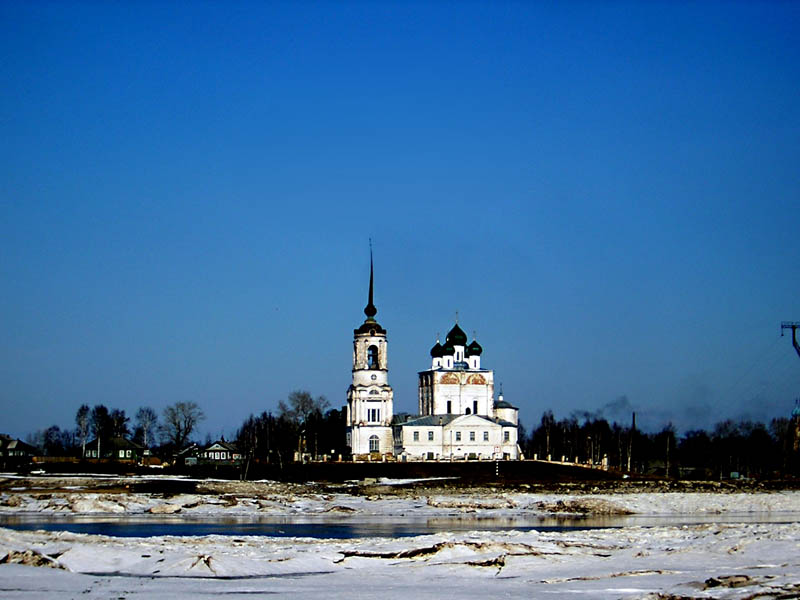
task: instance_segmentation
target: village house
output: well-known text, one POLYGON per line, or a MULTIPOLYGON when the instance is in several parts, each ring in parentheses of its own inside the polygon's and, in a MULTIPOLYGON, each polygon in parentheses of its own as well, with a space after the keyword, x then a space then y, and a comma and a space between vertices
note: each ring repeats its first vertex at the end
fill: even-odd
POLYGON ((34 456, 40 455, 41 451, 37 448, 18 439, 9 436, 5 434, 0 434, 0 464, 4 470, 18 468, 23 465, 31 463, 34 456))
POLYGON ((113 460, 119 462, 129 462, 136 463, 140 462, 145 455, 149 453, 144 447, 124 437, 115 437, 107 440, 101 440, 98 446, 97 437, 86 444, 85 454, 85 458, 113 460))
POLYGON ((200 458, 207 462, 217 464, 231 464, 241 461, 242 456, 237 447, 223 438, 204 448, 200 454, 200 458))

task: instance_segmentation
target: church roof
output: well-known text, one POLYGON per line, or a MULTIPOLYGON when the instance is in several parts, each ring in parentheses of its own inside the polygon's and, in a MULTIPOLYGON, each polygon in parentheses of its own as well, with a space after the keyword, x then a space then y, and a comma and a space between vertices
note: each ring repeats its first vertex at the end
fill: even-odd
POLYGON ((508 402, 503 400, 502 400, 495 403, 495 408, 499 408, 510 409, 519 410, 514 406, 508 402))
POLYGON ((430 415, 406 421, 403 425, 418 426, 431 426, 446 425, 462 415, 447 414, 445 415, 430 415))
POLYGON ((377 309, 374 305, 373 300, 373 263, 371 243, 370 244, 370 279, 368 297, 368 303, 364 310, 365 316, 366 314, 368 320, 373 319, 377 313, 377 309))
POLYGON ((446 426, 458 419, 465 417, 479 418, 499 425, 502 427, 517 427, 512 423, 502 419, 489 417, 482 415, 472 414, 468 415, 456 414, 446 414, 444 415, 430 415, 409 420, 399 425, 418 426, 446 426))
POLYGON ((444 348, 437 339, 436 344, 431 348, 430 353, 431 358, 441 358, 444 354, 444 348))
POLYGON ((354 330, 354 334, 368 334, 372 335, 379 334, 386 334, 386 330, 379 325, 373 318, 373 320, 367 319, 360 327, 354 330))
POLYGON ((456 323, 447 335, 446 338, 446 343, 454 345, 459 345, 464 346, 467 342, 467 336, 457 323, 456 323))
POLYGON ((477 340, 473 340, 466 349, 466 356, 481 356, 483 348, 478 344, 477 340))
POLYGON ((365 322, 358 328, 354 330, 354 334, 367 334, 371 335, 380 334, 386 334, 386 330, 381 327, 374 318, 377 313, 377 309, 374 304, 373 298, 374 294, 374 276, 372 250, 370 240, 370 278, 368 296, 368 302, 364 310, 366 317, 365 322))

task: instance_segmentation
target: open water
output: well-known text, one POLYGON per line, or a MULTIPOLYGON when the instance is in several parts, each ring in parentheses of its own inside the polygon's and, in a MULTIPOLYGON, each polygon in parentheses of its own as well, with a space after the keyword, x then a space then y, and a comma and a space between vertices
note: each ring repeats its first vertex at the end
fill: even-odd
POLYGON ((305 537, 323 539, 341 539, 385 537, 396 538, 457 531, 495 531, 516 530, 561 531, 598 528, 677 526, 707 523, 781 523, 800 522, 800 513, 786 513, 703 515, 554 517, 510 517, 506 518, 412 517, 395 518, 377 517, 271 517, 198 517, 151 515, 124 516, 108 515, 50 515, 34 514, 0 515, 0 526, 20 530, 66 531, 120 537, 197 536, 216 535, 239 536, 305 537))

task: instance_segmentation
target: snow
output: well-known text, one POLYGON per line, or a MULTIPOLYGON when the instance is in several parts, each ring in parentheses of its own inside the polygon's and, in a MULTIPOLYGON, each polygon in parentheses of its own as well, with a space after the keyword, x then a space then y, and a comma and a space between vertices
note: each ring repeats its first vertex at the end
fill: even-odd
POLYGON ((474 524, 475 531, 451 531, 405 538, 368 537, 349 539, 213 535, 122 538, 66 532, 0 530, 0 594, 0 598, 11 600, 49 597, 174 599, 248 595, 293 596, 308 598, 355 598, 390 597, 484 599, 488 596, 511 598, 709 598, 800 597, 800 493, 792 491, 768 493, 715 493, 548 494, 509 492, 498 489, 458 493, 430 491, 362 496, 278 488, 265 482, 257 493, 183 494, 166 497, 146 494, 61 491, 41 495, 25 490, 0 493, 0 512, 9 515, 39 514, 140 515, 144 518, 160 518, 147 512, 176 512, 168 518, 230 517, 257 518, 265 515, 292 519, 377 519, 460 517, 474 524), (480 531, 482 519, 576 514, 598 514, 625 526, 561 531, 480 531))
POLYGON ((65 570, 16 565, 0 565, 0 592, 5 599, 33 598, 57 592, 87 598, 167 598, 262 593, 318 598, 371 597, 386 591, 390 596, 441 597, 444 591, 455 597, 478 598, 488 594, 513 598, 566 597, 587 593, 592 598, 643 598, 657 592, 694 597, 739 598, 770 591, 800 594, 800 523, 785 524, 705 525, 678 527, 583 530, 568 532, 489 532, 449 533, 400 539, 372 538, 349 540, 212 536, 198 537, 117 538, 70 533, 18 532, 0 528, 0 555, 31 550, 54 558, 65 570), (727 587, 725 580, 737 576, 741 587, 727 587))
POLYGON ((260 493, 180 494, 166 497, 158 494, 81 492, 66 488, 66 493, 37 494, 24 489, 0 492, 0 513, 136 514, 143 513, 172 512, 179 506, 181 514, 214 516, 223 512, 226 516, 239 515, 301 515, 322 514, 338 510, 376 516, 430 516, 480 514, 486 517, 497 517, 563 514, 708 515, 795 512, 800 511, 800 492, 745 493, 661 492, 620 494, 608 493, 584 494, 546 494, 494 491, 480 493, 420 493, 416 495, 381 495, 359 496, 343 493, 289 492, 267 488, 260 493))

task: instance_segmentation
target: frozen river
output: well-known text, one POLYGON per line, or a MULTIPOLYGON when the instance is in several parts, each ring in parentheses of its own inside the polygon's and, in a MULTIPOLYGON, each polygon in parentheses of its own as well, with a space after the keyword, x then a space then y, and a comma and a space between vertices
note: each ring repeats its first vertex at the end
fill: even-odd
POLYGON ((627 599, 704 598, 732 599, 800 597, 800 493, 792 491, 765 493, 613 493, 582 494, 536 493, 496 490, 444 492, 437 490, 364 496, 255 484, 252 489, 176 495, 35 489, 26 482, 0 494, 0 599, 24 600, 48 597, 144 600, 220 600, 227 597, 373 598, 439 599, 444 595, 466 600, 491 597, 627 599))

